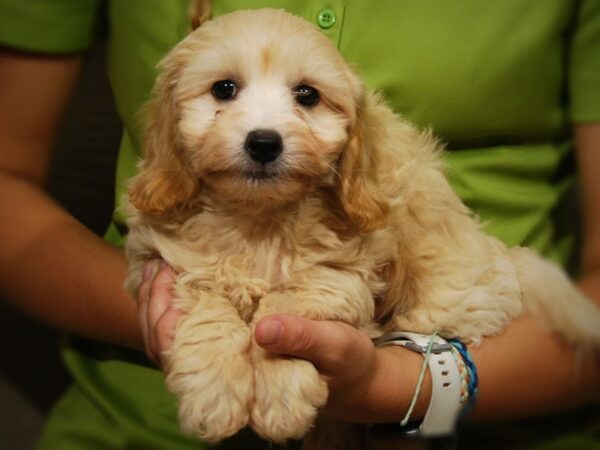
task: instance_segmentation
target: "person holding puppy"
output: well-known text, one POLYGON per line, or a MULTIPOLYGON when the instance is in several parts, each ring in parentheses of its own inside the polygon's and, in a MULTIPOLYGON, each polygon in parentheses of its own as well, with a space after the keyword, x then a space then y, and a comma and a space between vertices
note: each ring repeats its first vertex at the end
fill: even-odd
MULTIPOLYGON (((470 207, 491 223, 488 230, 510 244, 528 244, 555 259, 566 263, 574 238, 551 219, 571 179, 560 170, 571 149, 564 130, 572 121, 584 196, 585 228, 580 287, 600 303, 598 262, 600 257, 600 189, 592 169, 597 166, 600 135, 598 101, 598 57, 600 36, 597 2, 543 6, 516 2, 514 9, 503 5, 484 12, 465 2, 466 12, 447 11, 442 3, 432 6, 392 5, 374 11, 365 1, 340 9, 288 5, 291 11, 314 21, 358 68, 367 82, 381 90, 397 110, 421 126, 431 126, 447 143, 453 185, 470 207), (395 24, 382 35, 365 35, 363 17, 383 25, 393 16, 395 24), (569 78, 563 78, 564 48, 568 47, 569 78), (500 52, 492 51, 504 29, 509 29, 500 52), (563 100, 564 89, 569 90, 568 103, 563 100), (466 22, 478 24, 468 32, 466 22)), ((121 289, 127 265, 119 248, 99 240, 48 199, 42 189, 52 140, 80 65, 80 56, 64 55, 85 47, 84 34, 94 19, 94 9, 75 2, 57 2, 60 14, 32 2, 18 14, 4 1, 0 16, 13 25, 0 26, 1 43, 30 51, 60 53, 52 57, 3 51, 0 90, 2 168, 0 203, 6 219, 0 229, 3 268, 0 286, 20 308, 67 332, 104 342, 145 350, 159 365, 177 319, 169 289, 174 272, 167 267, 148 265, 138 308, 121 289), (39 36, 30 29, 19 33, 19 14, 55 28, 64 20, 64 32, 39 36), (65 273, 78 274, 66 284, 65 273)), ((77 384, 54 410, 41 448, 89 448, 92 435, 100 447, 116 448, 124 442, 137 442, 141 447, 197 448, 197 442, 178 433, 171 400, 162 387, 161 373, 110 347, 85 348, 75 339, 63 354, 77 384), (87 430, 83 439, 76 430, 87 430)), ((370 423, 399 421, 410 403, 422 357, 399 348, 375 349, 368 338, 345 324, 312 322, 284 314, 262 320, 255 337, 267 350, 308 359, 328 378, 332 393, 325 412, 347 420, 370 423)), ((598 358, 587 356, 577 382, 573 382, 575 352, 545 330, 535 317, 520 317, 500 336, 486 339, 480 348, 471 349, 481 378, 480 397, 472 416, 499 418, 541 414, 598 399, 598 358)), ((119 166, 120 182, 132 175, 141 133, 133 115, 149 95, 155 62, 187 33, 186 9, 160 3, 113 2, 108 10, 110 23, 109 58, 117 105, 125 126, 119 166), (150 35, 151 47, 142 45, 150 35)), ((422 417, 429 401, 427 378, 414 417, 422 417)), ((121 243, 119 214, 107 234, 109 242, 121 243)), ((214 1, 215 15, 222 14, 238 6, 214 1)))

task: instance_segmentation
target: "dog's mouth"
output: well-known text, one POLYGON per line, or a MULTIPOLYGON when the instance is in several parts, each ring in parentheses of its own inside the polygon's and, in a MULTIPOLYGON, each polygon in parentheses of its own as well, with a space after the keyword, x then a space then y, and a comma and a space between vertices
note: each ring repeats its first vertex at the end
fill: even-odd
POLYGON ((210 172, 205 174, 202 179, 211 192, 215 194, 217 198, 240 206, 255 205, 252 207, 275 208, 287 203, 296 201, 305 193, 314 189, 314 180, 307 178, 301 174, 275 167, 269 168, 268 166, 263 168, 259 167, 248 167, 243 170, 210 172))
POLYGON ((206 172, 203 176, 212 179, 217 179, 224 180, 228 179, 241 181, 249 183, 252 185, 256 185, 264 183, 272 183, 285 180, 285 176, 281 171, 265 169, 266 168, 254 168, 247 170, 223 171, 216 171, 206 172))
POLYGON ((268 167, 263 167, 244 172, 243 175, 247 180, 252 181, 258 182, 273 181, 280 177, 280 175, 276 170, 272 170, 268 167))

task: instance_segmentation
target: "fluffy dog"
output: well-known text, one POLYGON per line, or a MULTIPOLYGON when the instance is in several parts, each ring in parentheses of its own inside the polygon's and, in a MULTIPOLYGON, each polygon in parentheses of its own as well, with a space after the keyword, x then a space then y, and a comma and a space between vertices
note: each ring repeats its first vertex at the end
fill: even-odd
POLYGON ((201 25, 164 58, 151 102, 139 174, 131 182, 128 201, 129 228, 127 252, 131 267, 127 285, 135 296, 144 261, 159 254, 179 273, 173 289, 178 307, 185 311, 177 326, 166 372, 167 387, 179 398, 181 426, 188 432, 215 442, 249 424, 263 437, 277 442, 305 436, 328 397, 327 385, 308 361, 269 355, 252 340, 255 323, 267 314, 286 312, 314 319, 343 321, 372 334, 401 330, 455 336, 472 343, 499 331, 526 306, 540 314, 569 341, 590 346, 600 343, 599 312, 583 298, 559 269, 523 248, 510 249, 480 230, 480 225, 455 194, 445 178, 438 143, 394 114, 375 93, 368 90, 326 37, 310 24, 281 10, 237 11, 201 25))

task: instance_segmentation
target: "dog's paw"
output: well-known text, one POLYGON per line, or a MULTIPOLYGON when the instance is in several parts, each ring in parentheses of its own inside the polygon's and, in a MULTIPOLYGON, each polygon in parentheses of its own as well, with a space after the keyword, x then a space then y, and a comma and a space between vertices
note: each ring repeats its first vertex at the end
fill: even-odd
POLYGON ((253 375, 248 350, 250 339, 250 332, 248 328, 225 322, 204 324, 195 334, 194 338, 186 342, 180 339, 174 343, 166 380, 168 389, 179 398, 179 420, 182 430, 210 442, 216 442, 232 435, 248 424, 250 400, 253 396, 253 375))
POLYGON ((328 394, 327 384, 321 377, 313 365, 307 361, 269 355, 258 349, 254 355, 255 398, 250 410, 250 422, 253 429, 262 437, 273 442, 282 443, 289 439, 298 439, 303 437, 314 424, 318 411, 326 402, 328 394))

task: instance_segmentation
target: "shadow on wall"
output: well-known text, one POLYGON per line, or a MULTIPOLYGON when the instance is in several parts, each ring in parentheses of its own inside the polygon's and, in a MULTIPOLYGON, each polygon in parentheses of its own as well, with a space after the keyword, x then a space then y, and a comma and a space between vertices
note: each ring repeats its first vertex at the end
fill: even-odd
MULTIPOLYGON (((106 77, 104 49, 103 42, 98 42, 90 51, 87 56, 82 75, 57 144, 48 185, 49 192, 69 211, 100 236, 108 226, 113 206, 115 161, 121 134, 121 125, 116 115, 111 93, 106 77)), ((6 307, 0 301, 0 340, 3 344, 0 361, 0 449, 32 449, 43 424, 44 417, 55 401, 68 385, 70 379, 61 364, 58 352, 60 334, 6 307)))

